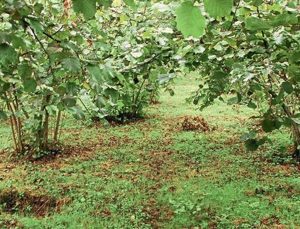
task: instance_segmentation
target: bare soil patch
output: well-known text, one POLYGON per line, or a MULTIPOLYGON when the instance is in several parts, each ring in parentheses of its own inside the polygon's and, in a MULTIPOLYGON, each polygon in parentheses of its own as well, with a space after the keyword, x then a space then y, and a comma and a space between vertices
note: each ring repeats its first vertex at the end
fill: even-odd
POLYGON ((166 206, 160 206, 154 198, 150 198, 144 205, 143 211, 147 216, 146 222, 151 225, 152 228, 156 229, 161 228, 160 226, 160 222, 171 220, 174 215, 173 211, 168 207, 166 206))
POLYGON ((3 190, 0 194, 0 203, 2 210, 9 213, 28 214, 33 215, 37 217, 44 217, 54 212, 60 211, 61 207, 70 201, 66 199, 60 199, 60 200, 50 196, 44 194, 42 195, 35 193, 27 191, 23 193, 19 192, 15 189, 9 189, 3 190))
POLYGON ((167 181, 172 180, 172 178, 176 176, 176 172, 178 171, 177 165, 172 158, 173 152, 169 151, 164 151, 160 152, 151 152, 143 158, 143 163, 145 168, 145 172, 144 176, 153 181, 153 185, 150 186, 147 191, 150 198, 144 202, 143 207, 143 211, 146 215, 146 223, 150 224, 152 228, 160 228, 161 222, 167 221, 171 219, 174 214, 171 209, 167 206, 162 206, 157 202, 156 197, 158 191, 163 185, 167 181))
POLYGON ((193 131, 208 132, 212 130, 213 128, 210 127, 208 123, 203 117, 199 116, 185 116, 181 122, 181 126, 182 130, 187 131, 193 131))
POLYGON ((164 118, 162 119, 163 123, 163 129, 167 132, 174 132, 187 131, 204 132, 208 132, 213 131, 217 129, 215 126, 210 126, 210 124, 201 116, 180 116, 178 117, 172 117, 164 118))
POLYGON ((72 157, 79 157, 83 159, 89 159, 94 152, 95 152, 97 145, 82 146, 78 145, 70 146, 72 145, 58 145, 53 149, 48 152, 47 152, 39 157, 30 157, 29 160, 30 161, 35 164, 39 164, 48 165, 52 164, 53 165, 57 164, 57 167, 61 167, 58 165, 61 164, 63 160, 72 157))
POLYGON ((21 223, 16 220, 12 219, 13 220, 1 220, 0 223, 0 228, 10 229, 11 228, 15 229, 16 228, 24 228, 24 227, 21 223))

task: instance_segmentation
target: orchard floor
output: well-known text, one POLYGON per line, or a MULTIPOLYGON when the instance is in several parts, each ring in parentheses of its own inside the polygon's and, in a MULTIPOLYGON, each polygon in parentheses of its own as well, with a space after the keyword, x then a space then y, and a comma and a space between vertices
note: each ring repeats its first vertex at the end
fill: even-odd
MULTIPOLYGON (((195 106, 185 103, 185 99, 196 88, 191 79, 181 79, 175 84, 175 96, 170 97, 167 93, 163 93, 159 104, 154 105, 147 110, 148 115, 145 120, 130 124, 110 127, 92 126, 86 127, 84 123, 69 119, 65 120, 61 139, 64 145, 69 146, 65 153, 35 162, 13 162, 4 151, 1 153, 0 174, 0 201, 1 205, 0 228, 218 228, 300 228, 300 168, 284 150, 291 144, 288 133, 281 131, 272 134, 273 144, 264 146, 258 152, 246 152, 239 136, 256 122, 248 117, 254 115, 250 109, 240 106, 230 106, 220 102, 202 112, 195 110, 195 106), (202 133, 198 131, 182 131, 181 122, 185 116, 201 116, 205 118, 214 131, 202 133)), ((2 123, 0 127, 0 151, 11 145, 9 127, 2 123)))

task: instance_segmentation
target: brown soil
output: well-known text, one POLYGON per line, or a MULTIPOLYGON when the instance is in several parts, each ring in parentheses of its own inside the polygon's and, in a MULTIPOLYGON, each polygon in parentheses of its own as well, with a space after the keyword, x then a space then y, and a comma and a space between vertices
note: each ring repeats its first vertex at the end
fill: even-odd
POLYGON ((41 195, 27 191, 23 193, 21 193, 14 189, 9 189, 7 190, 3 190, 0 194, 0 205, 2 206, 2 210, 9 213, 29 214, 33 215, 37 217, 44 217, 50 214, 51 212, 60 211, 61 207, 70 200, 64 199, 58 200, 53 197, 46 195, 45 194, 41 195))
POLYGON ((183 119, 183 121, 181 123, 182 130, 187 131, 193 131, 208 132, 212 130, 207 122, 203 117, 199 116, 194 116, 196 117, 190 116, 185 116, 183 119))
POLYGON ((16 220, 1 220, 0 224, 0 228, 10 229, 14 228, 13 229, 19 228, 20 229, 25 227, 22 224, 16 220))
POLYGON ((178 171, 177 164, 172 160, 172 156, 173 152, 167 151, 162 152, 152 152, 147 155, 143 157, 143 163, 145 167, 145 172, 144 176, 153 181, 153 185, 148 188, 147 192, 150 198, 144 202, 143 207, 143 211, 147 217, 146 223, 151 225, 152 228, 160 228, 161 222, 168 221, 173 217, 173 213, 171 209, 167 206, 162 206, 157 203, 156 196, 157 192, 162 186, 165 182, 172 179, 176 174, 176 171, 178 171))
POLYGON ((35 164, 48 165, 53 165, 55 167, 59 168, 63 162, 64 160, 68 160, 68 158, 73 157, 71 158, 78 157, 79 157, 84 160, 85 159, 89 159, 94 152, 97 146, 95 145, 85 146, 73 145, 75 146, 60 145, 55 147, 57 147, 57 148, 53 150, 51 150, 45 154, 35 158, 36 157, 30 157, 29 160, 30 161, 35 164))
POLYGON ((165 206, 159 206, 155 198, 149 198, 144 204, 143 212, 147 215, 147 218, 146 223, 147 223, 151 225, 151 228, 156 229, 161 228, 160 223, 163 222, 170 220, 171 220, 174 214, 172 210, 169 207, 165 206))

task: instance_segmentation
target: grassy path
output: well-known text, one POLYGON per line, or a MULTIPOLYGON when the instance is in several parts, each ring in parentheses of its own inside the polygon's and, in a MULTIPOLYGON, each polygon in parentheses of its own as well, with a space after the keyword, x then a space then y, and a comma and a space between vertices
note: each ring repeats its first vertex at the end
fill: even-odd
MULTIPOLYGON (((291 163, 291 159, 279 150, 289 145, 289 137, 283 132, 277 132, 272 137, 276 140, 276 144, 262 148, 260 152, 250 153, 245 151, 238 137, 253 123, 247 119, 253 114, 249 109, 242 107, 234 107, 219 103, 202 112, 196 111, 193 106, 185 103, 185 99, 195 88, 189 79, 183 79, 176 83, 174 98, 163 93, 159 104, 148 109, 149 117, 142 121, 126 125, 106 128, 93 126, 87 128, 82 124, 66 119, 62 137, 65 145, 70 145, 65 154, 53 156, 49 159, 30 163, 14 163, 6 160, 6 154, 2 155, 0 166, 0 201, 3 205, 0 218, 0 227, 52 228, 205 228, 300 228, 300 182, 298 165, 291 163), (215 130, 208 132, 182 131, 181 124, 185 116, 193 116, 201 114, 215 130)), ((7 137, 7 126, 2 125, 0 129, 0 149, 8 146, 7 137)))

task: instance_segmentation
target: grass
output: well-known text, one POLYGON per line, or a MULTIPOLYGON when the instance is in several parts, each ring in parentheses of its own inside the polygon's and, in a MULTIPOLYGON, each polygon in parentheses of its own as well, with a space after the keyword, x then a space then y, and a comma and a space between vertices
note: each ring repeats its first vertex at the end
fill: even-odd
MULTIPOLYGON (((185 103, 185 99, 195 88, 195 83, 191 83, 191 79, 179 79, 176 83, 175 96, 171 97, 166 93, 162 94, 160 104, 152 106, 147 110, 148 118, 143 121, 116 127, 85 127, 83 123, 69 119, 65 120, 61 139, 65 145, 71 145, 73 150, 67 154, 59 155, 47 161, 35 162, 12 162, 3 151, 0 166, 0 193, 4 194, 8 190, 16 190, 19 195, 18 203, 14 203, 13 208, 7 211, 8 202, 2 201, 12 196, 0 196, 2 207, 0 218, 0 228, 156 228, 270 228, 277 227, 300 228, 300 189, 299 168, 284 150, 291 144, 288 134, 284 130, 271 134, 275 144, 263 146, 258 152, 246 152, 240 140, 239 136, 253 124, 248 119, 254 111, 242 106, 230 106, 220 102, 201 112, 192 105, 185 103), (203 133, 180 130, 180 124, 183 116, 202 115, 211 126, 216 128, 212 131, 203 133), (57 207, 49 209, 48 216, 42 215, 32 206, 37 203, 24 201, 28 193, 37 196, 48 196, 57 200, 57 207)), ((11 146, 9 126, 3 124, 0 128, 0 151, 11 146)))

